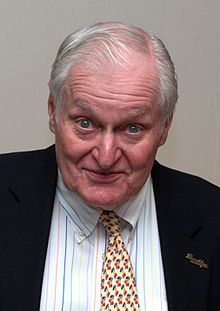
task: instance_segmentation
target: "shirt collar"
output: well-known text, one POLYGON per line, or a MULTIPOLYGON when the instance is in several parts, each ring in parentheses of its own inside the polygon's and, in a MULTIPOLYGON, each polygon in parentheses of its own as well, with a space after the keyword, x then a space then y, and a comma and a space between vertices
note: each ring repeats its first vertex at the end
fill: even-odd
MULTIPOLYGON (((90 235, 94 230, 97 224, 102 211, 91 208, 80 199, 79 196, 72 192, 67 189, 63 181, 60 171, 58 170, 57 192, 59 200, 63 207, 66 211, 70 218, 77 228, 76 233, 78 237, 79 242, 81 242, 90 235)), ((117 215, 132 226, 134 230, 142 209, 146 200, 145 199, 150 191, 151 177, 150 175, 142 188, 139 193, 121 206, 116 209, 115 211, 117 215)))
POLYGON ((129 223, 132 227, 132 229, 134 229, 137 223, 139 217, 141 213, 143 206, 148 209, 149 207, 147 203, 146 205, 146 199, 149 195, 149 192, 151 188, 150 186, 152 182, 151 177, 152 176, 149 176, 139 193, 128 201, 117 209, 116 210, 117 215, 124 220, 129 223))
POLYGON ((70 219, 74 224, 76 228, 76 233, 80 241, 81 241, 88 237, 93 231, 98 222, 99 218, 101 214, 101 210, 99 211, 92 208, 87 205, 80 199, 78 195, 68 190, 63 181, 60 171, 58 171, 57 190, 59 200, 63 207, 66 211, 70 218, 70 219))

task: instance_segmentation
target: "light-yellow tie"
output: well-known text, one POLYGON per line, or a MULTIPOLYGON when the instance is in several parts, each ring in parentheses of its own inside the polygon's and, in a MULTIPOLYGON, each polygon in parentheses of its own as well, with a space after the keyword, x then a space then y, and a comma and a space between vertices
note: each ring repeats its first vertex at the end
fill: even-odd
POLYGON ((139 306, 136 285, 132 265, 128 254, 121 236, 120 227, 120 220, 118 216, 112 211, 104 211, 101 216, 99 221, 103 224, 109 235, 108 244, 106 251, 105 260, 103 264, 101 283, 101 310, 107 310, 126 311, 131 310, 135 311, 139 310, 139 306))

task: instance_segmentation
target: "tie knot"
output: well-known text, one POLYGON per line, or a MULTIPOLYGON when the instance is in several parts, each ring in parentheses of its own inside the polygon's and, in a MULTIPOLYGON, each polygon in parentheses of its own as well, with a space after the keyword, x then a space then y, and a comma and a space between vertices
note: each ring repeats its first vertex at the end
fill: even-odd
POLYGON ((115 237, 119 235, 120 235, 120 220, 118 216, 116 215, 114 211, 103 211, 103 212, 100 217, 99 222, 103 224, 108 233, 110 237, 115 237))

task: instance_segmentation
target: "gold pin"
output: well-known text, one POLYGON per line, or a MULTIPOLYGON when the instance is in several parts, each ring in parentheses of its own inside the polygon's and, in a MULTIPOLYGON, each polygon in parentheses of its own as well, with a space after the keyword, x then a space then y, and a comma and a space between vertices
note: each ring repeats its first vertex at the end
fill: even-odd
POLYGON ((205 264, 203 260, 194 258, 194 255, 192 253, 188 253, 186 256, 187 259, 191 261, 190 262, 200 267, 201 268, 203 268, 208 269, 208 265, 206 263, 205 264))

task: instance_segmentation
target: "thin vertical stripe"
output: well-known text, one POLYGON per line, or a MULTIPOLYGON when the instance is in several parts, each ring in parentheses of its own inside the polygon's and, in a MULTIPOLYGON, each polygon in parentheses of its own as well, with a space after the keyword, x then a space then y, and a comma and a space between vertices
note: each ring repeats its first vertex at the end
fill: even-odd
POLYGON ((89 245, 89 254, 87 264, 87 280, 86 284, 87 284, 86 292, 87 298, 86 307, 86 311, 88 310, 88 295, 90 291, 89 290, 88 280, 89 276, 89 265, 91 253, 91 245, 89 245))
POLYGON ((63 281, 63 287, 62 302, 62 311, 65 309, 63 309, 64 307, 64 302, 65 288, 65 284, 66 268, 66 259, 67 243, 67 224, 68 226, 67 220, 67 216, 66 219, 66 223, 65 238, 65 246, 64 261, 64 266, 63 281))
MULTIPOLYGON (((152 232, 152 223, 149 224, 150 236, 150 247, 151 255, 150 257, 151 263, 150 263, 152 267, 152 261, 153 257, 152 250, 152 243, 153 239, 152 232)), ((153 272, 154 272, 152 268, 151 270, 151 288, 153 291, 154 285, 154 277, 153 272)), ((155 306, 154 297, 152 294, 152 311, 156 310, 155 309, 155 306)))
POLYGON ((57 232, 58 238, 57 245, 56 250, 57 248, 56 255, 56 263, 55 276, 54 293, 54 305, 53 310, 55 310, 56 306, 56 299, 57 295, 56 297, 57 291, 57 283, 58 267, 59 252, 60 236, 60 205, 59 203, 58 210, 58 234, 57 232))
MULTIPOLYGON (((136 280, 136 284, 137 282, 139 283, 138 277, 139 277, 138 273, 137 272, 138 263, 137 262, 138 259, 137 256, 135 256, 135 264, 133 268, 134 270, 136 280)), ((135 252, 137 255, 138 249, 138 238, 139 240, 138 231, 138 224, 137 222, 136 229, 136 243, 135 252)), ((131 251, 130 252, 131 254, 131 251)))
MULTIPOLYGON (((98 255, 98 247, 96 250, 96 254, 95 267, 94 280, 94 284, 97 284, 97 279, 98 271, 97 266, 99 253, 98 255)), ((97 229, 97 244, 99 244, 100 233, 99 226, 97 229)), ((94 285, 94 296, 97 297, 96 285, 95 287, 94 285)), ((94 298, 94 310, 96 310, 96 301, 94 298)), ((100 278, 101 280, 101 276, 100 274, 100 278)))
MULTIPOLYGON (((142 250, 143 254, 142 259, 143 270, 143 274, 141 275, 142 281, 143 284, 144 282, 144 278, 146 274, 145 266, 146 250, 146 246, 145 248, 146 242, 146 234, 144 229, 143 240, 142 250)), ((143 301, 144 305, 146 305, 146 290, 144 290, 143 293, 144 300, 143 301)), ((144 209, 144 220, 146 216, 146 209, 144 209)), ((138 237, 138 234, 137 235, 138 237)), ((137 263, 136 264, 137 266, 137 263)))
POLYGON ((72 254, 71 269, 71 281, 70 288, 71 286, 70 298, 71 296, 70 303, 71 301, 70 305, 70 309, 69 310, 71 311, 72 309, 73 301, 72 297, 73 299, 72 295, 74 282, 73 278, 73 274, 74 258, 74 254, 75 244, 75 240, 73 244, 72 254))
MULTIPOLYGON (((82 248, 80 245, 80 254, 79 269, 78 267, 79 271, 81 271, 82 263, 82 248)), ((81 294, 79 290, 78 293, 78 304, 80 307, 80 301, 83 295, 82 296, 82 292, 81 294)), ((79 275, 78 280, 78 288, 81 288, 81 279, 79 275)), ((78 306, 78 310, 80 310, 79 308, 78 306)))
MULTIPOLYGON (((47 305, 48 299, 47 300, 48 294, 48 290, 49 282, 49 278, 48 276, 48 278, 46 284, 46 306, 45 311, 47 309, 47 305)), ((51 244, 49 240, 48 247, 48 255, 50 258, 50 254, 51 244)), ((47 269, 47 273, 48 275, 49 277, 49 272, 50 268, 50 263, 48 263, 47 269)))

